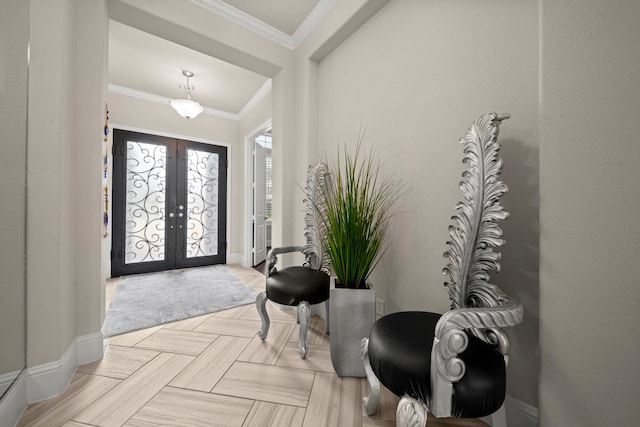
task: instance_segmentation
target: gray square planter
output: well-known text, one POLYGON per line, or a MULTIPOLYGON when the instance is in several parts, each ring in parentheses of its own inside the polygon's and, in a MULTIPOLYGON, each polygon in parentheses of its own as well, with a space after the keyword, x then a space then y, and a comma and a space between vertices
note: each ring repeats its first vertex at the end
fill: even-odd
POLYGON ((333 366, 338 376, 343 377, 365 377, 364 367, 360 355, 362 338, 368 338, 375 321, 375 292, 374 288, 366 289, 357 289, 335 288, 332 282, 332 287, 330 291, 330 353, 333 366))

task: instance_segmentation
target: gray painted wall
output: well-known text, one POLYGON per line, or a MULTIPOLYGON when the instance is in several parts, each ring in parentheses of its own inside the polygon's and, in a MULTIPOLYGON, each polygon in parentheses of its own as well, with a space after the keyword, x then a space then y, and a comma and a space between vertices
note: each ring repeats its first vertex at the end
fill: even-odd
POLYGON ((540 375, 540 426, 630 426, 638 424, 638 403, 640 399, 640 371, 636 368, 640 347, 640 261, 640 227, 637 220, 640 207, 640 140, 638 133, 640 104, 640 3, 634 0, 601 2, 599 0, 542 1, 542 53, 540 191, 541 206, 540 327, 541 362, 540 375))
POLYGON ((453 207, 461 195, 458 185, 462 168, 462 146, 458 142, 474 119, 484 112, 511 112, 512 118, 503 124, 500 137, 505 164, 503 179, 510 189, 503 202, 512 217, 503 223, 507 243, 503 250, 502 271, 492 277, 511 297, 525 306, 525 322, 509 331, 513 344, 508 376, 508 394, 533 406, 538 405, 538 149, 538 14, 536 3, 522 0, 509 2, 392 1, 318 65, 318 138, 321 152, 334 159, 339 144, 355 145, 360 129, 366 127, 365 146, 376 148, 386 163, 386 171, 406 180, 411 188, 400 202, 399 213, 392 227, 392 244, 372 278, 378 297, 385 299, 387 312, 410 310, 446 311, 450 304, 441 271, 445 264, 443 259, 453 207))
POLYGON ((18 372, 25 366, 26 339, 25 334, 25 237, 26 194, 25 183, 27 140, 28 51, 29 31, 29 3, 22 0, 3 1, 0 7, 0 100, 0 128, 2 132, 2 141, 0 145, 0 219, 0 326, 0 341, 2 349, 0 353, 0 397, 18 372))

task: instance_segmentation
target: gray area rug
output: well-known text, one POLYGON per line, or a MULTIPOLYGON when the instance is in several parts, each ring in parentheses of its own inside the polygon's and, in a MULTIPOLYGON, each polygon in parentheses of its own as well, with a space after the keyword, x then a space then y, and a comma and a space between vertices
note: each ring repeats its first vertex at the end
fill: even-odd
POLYGON ((104 337, 108 337, 222 310, 254 302, 257 293, 241 281, 225 267, 217 265, 191 268, 154 273, 133 275, 121 277, 108 310, 102 330, 104 337))

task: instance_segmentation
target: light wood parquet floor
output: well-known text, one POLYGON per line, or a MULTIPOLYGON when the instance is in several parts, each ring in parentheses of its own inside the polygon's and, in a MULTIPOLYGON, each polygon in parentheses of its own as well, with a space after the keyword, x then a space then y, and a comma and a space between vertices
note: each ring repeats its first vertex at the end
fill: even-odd
MULTIPOLYGON (((365 379, 356 378, 340 378, 333 371, 329 350, 329 337, 324 334, 324 320, 313 316, 309 336, 309 349, 306 360, 300 359, 298 353, 298 333, 294 310, 281 310, 269 304, 268 309, 272 323, 267 340, 261 341, 257 336, 260 320, 253 304, 109 338, 107 351, 102 360, 79 367, 68 388, 62 395, 46 401, 30 405, 17 426, 66 427, 110 426, 143 427, 167 426, 178 427, 361 427, 394 427, 397 397, 384 389, 376 416, 368 417, 362 413, 361 400, 366 391, 365 379)), ((264 289, 264 275, 252 269, 229 264, 230 269, 244 282, 259 291, 264 289)), ((430 418, 427 427, 486 427, 480 420, 438 419, 430 418)), ((118 280, 112 280, 107 287, 107 301, 111 296, 118 280)))

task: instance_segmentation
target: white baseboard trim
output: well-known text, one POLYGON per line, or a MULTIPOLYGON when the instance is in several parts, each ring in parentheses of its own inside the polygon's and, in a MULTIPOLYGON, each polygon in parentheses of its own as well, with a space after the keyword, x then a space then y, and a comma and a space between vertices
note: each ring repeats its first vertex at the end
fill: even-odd
POLYGON ((16 426, 28 404, 27 396, 26 373, 23 371, 16 379, 15 381, 4 396, 0 401, 0 426, 16 426))
POLYGON ((103 339, 102 332, 77 337, 59 360, 27 368, 21 373, 0 402, 0 426, 14 426, 26 408, 28 404, 34 403, 54 397, 65 391, 78 366, 100 359, 103 355, 103 339))
POLYGON ((99 360, 103 357, 105 349, 104 346, 104 338, 102 332, 97 332, 92 334, 81 336, 76 338, 77 352, 77 366, 83 365, 92 362, 99 360))
POLYGON ((5 393, 22 371, 23 370, 18 370, 10 372, 0 375, 0 396, 1 396, 5 393))
POLYGON ((248 265, 246 264, 245 263, 245 258, 243 254, 237 253, 229 253, 228 257, 227 258, 227 263, 230 264, 238 264, 246 267, 248 265))
MULTIPOLYGON (((505 407, 508 426, 523 427, 538 427, 538 409, 522 401, 510 396, 506 396, 505 403, 505 407)), ((483 417, 481 420, 492 426, 491 417, 483 417)))
POLYGON ((29 403, 39 402, 56 396, 64 391, 69 383, 77 365, 77 348, 75 340, 59 360, 27 368, 27 397, 29 403))
POLYGON ((521 427, 537 427, 539 419, 538 409, 537 408, 522 401, 509 396, 507 396, 505 401, 507 417, 509 425, 521 427))

